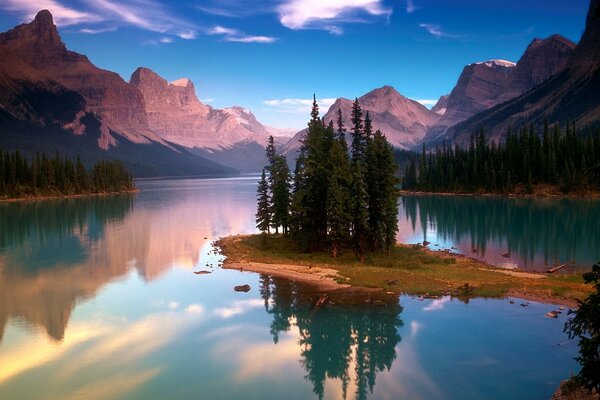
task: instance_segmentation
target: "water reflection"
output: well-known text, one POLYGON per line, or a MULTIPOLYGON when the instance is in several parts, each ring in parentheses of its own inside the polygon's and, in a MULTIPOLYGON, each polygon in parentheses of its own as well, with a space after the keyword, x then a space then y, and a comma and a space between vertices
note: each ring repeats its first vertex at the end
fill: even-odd
POLYGON ((190 269, 201 263, 201 257, 207 258, 207 246, 216 236, 236 232, 252 232, 254 228, 253 214, 255 191, 255 180, 242 180, 225 182, 189 180, 141 183, 145 190, 139 195, 105 196, 25 203, 0 204, 0 342, 9 319, 13 318, 32 327, 42 326, 52 340, 62 340, 73 309, 78 301, 94 297, 100 288, 107 283, 124 278, 132 268, 146 281, 154 281, 173 266, 190 269))
MULTIPOLYGON (((92 296, 101 285, 126 272, 128 255, 121 252, 107 254, 98 248, 105 239, 105 231, 115 229, 132 209, 134 199, 130 196, 108 196, 43 202, 3 204, 0 208, 1 230, 0 238, 0 276, 0 341, 3 336, 4 328, 9 318, 14 317, 24 319, 30 324, 43 326, 50 337, 56 340, 62 340, 72 310, 77 300, 92 296)), ((120 235, 119 241, 133 240, 127 235, 120 235)))
POLYGON ((425 196, 404 196, 402 200, 402 205, 399 217, 400 230, 398 241, 414 242, 427 240, 443 248, 455 247, 463 253, 505 267, 520 267, 532 270, 543 270, 547 266, 574 260, 577 268, 588 268, 600 258, 600 230, 597 225, 600 218, 600 200, 546 199, 512 199, 497 197, 425 196))
POLYGON ((293 327, 298 328, 301 363, 306 371, 305 379, 312 384, 314 394, 320 398, 324 397, 326 380, 340 380, 342 390, 342 398, 347 399, 349 388, 353 388, 354 398, 363 399, 373 393, 377 373, 384 371, 389 371, 396 357, 396 347, 400 342, 399 328, 403 325, 400 316, 402 309, 396 297, 391 303, 383 305, 365 305, 362 299, 343 298, 343 293, 331 293, 329 301, 334 302, 318 309, 315 304, 320 295, 293 282, 261 274, 260 283, 260 291, 266 310, 272 317, 270 329, 273 340, 277 344, 281 332, 287 332, 293 327))

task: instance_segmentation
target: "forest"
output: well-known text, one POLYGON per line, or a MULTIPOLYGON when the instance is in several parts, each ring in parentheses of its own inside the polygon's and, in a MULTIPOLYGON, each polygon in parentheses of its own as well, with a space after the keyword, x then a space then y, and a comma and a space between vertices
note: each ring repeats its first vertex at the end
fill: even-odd
POLYGON ((258 187, 258 199, 256 219, 258 229, 265 234, 269 234, 271 229, 293 237, 302 251, 313 252, 328 249, 334 258, 344 249, 353 249, 362 263, 367 252, 388 251, 395 243, 398 207, 397 202, 397 168, 392 149, 381 130, 374 131, 368 111, 364 116, 358 100, 354 102, 352 110, 351 145, 348 149, 342 112, 338 113, 337 128, 331 120, 328 124, 319 117, 318 104, 314 98, 308 129, 303 141, 293 174, 289 170, 285 157, 276 153, 272 137, 267 148, 268 165, 263 171, 258 187))
POLYGON ((557 123, 551 127, 546 123, 541 132, 537 132, 533 126, 524 127, 514 134, 509 128, 504 142, 498 143, 488 140, 483 130, 472 136, 468 148, 454 147, 445 145, 428 153, 423 149, 420 155, 396 154, 396 159, 403 163, 403 189, 411 191, 469 193, 475 192, 508 194, 518 192, 533 193, 538 185, 547 185, 555 187, 561 192, 565 194, 600 190, 600 129, 579 132, 574 124, 568 124, 563 131, 557 123))
POLYGON ((61 196, 123 192, 131 191, 135 189, 132 176, 121 161, 99 161, 89 169, 84 166, 79 157, 75 162, 57 153, 54 157, 50 159, 45 153, 37 153, 33 159, 29 160, 18 152, 0 151, 0 198, 20 198, 52 196, 61 196))

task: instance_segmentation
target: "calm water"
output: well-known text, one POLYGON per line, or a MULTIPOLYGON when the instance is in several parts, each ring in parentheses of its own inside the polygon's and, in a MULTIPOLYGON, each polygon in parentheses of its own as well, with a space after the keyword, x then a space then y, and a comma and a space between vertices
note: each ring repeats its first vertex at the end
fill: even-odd
POLYGON ((507 268, 521 268, 534 271, 544 271, 548 268, 565 263, 571 263, 563 272, 580 272, 591 269, 592 265, 600 260, 600 201, 596 199, 511 199, 496 197, 426 196, 406 196, 401 199, 401 207, 399 215, 400 229, 398 241, 408 243, 429 241, 431 249, 449 249, 507 268))
MULTIPOLYGON (((153 181, 141 182, 139 195, 0 205, 0 399, 251 399, 366 398, 389 399, 548 399, 560 381, 576 370, 576 345, 563 334, 564 313, 556 320, 543 317, 554 306, 532 303, 525 308, 504 300, 472 300, 467 304, 448 298, 421 301, 405 296, 385 306, 354 304, 353 299, 334 298, 335 304, 313 311, 311 307, 318 295, 309 288, 267 276, 218 269, 220 257, 211 253, 211 241, 224 234, 253 232, 256 178, 153 181), (235 293, 232 286, 246 283, 253 287, 249 293, 235 293), (207 275, 192 274, 199 269, 214 271, 207 275)), ((531 264, 547 257, 587 259, 597 256, 598 233, 591 228, 591 218, 599 212, 597 203, 559 203, 520 202, 514 207, 502 201, 471 200, 477 207, 471 211, 468 199, 405 198, 402 202, 400 239, 414 242, 426 239, 436 245, 469 250, 476 246, 486 257, 510 249, 514 256, 531 264)))

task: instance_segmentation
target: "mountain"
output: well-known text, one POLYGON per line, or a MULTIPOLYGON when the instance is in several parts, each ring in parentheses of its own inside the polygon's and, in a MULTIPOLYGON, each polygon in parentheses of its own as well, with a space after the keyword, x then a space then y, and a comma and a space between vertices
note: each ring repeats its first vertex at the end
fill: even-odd
POLYGON ((435 112, 440 115, 444 115, 447 109, 447 107, 449 95, 442 95, 431 109, 431 111, 435 112))
POLYGON ((87 57, 68 50, 61 39, 49 11, 44 10, 39 12, 31 23, 22 24, 0 35, 0 43, 34 69, 42 71, 48 76, 60 83, 69 90, 79 93, 86 101, 87 109, 101 120, 102 136, 99 141, 100 147, 107 149, 115 144, 115 138, 111 131, 116 132, 135 143, 163 142, 147 126, 142 97, 139 91, 127 84, 118 74, 98 68, 91 63, 87 57))
MULTIPOLYGON (((441 116, 421 104, 403 96, 390 86, 384 86, 367 93, 358 99, 364 114, 368 111, 375 131, 379 129, 385 134, 388 141, 392 146, 403 149, 409 149, 421 143, 429 127, 433 126, 441 116)), ((345 126, 350 130, 351 125, 351 113, 353 101, 345 98, 338 98, 323 117, 326 123, 337 121, 338 110, 341 108, 345 126)), ((283 148, 284 153, 292 155, 300 148, 300 140, 307 130, 303 130, 297 133, 283 148)), ((348 141, 350 136, 348 132, 348 141)))
POLYGON ((554 35, 544 39, 534 39, 516 64, 510 61, 496 59, 471 64, 465 67, 447 100, 446 111, 436 125, 429 130, 426 140, 431 141, 444 135, 448 128, 477 114, 516 97, 530 90, 564 69, 575 46, 573 42, 559 35, 554 35))
MULTIPOLYGON (((586 23, 586 27, 580 41, 570 55, 562 70, 529 91, 516 98, 498 105, 475 116, 449 129, 446 136, 447 140, 465 144, 472 133, 483 127, 491 139, 499 139, 504 135, 509 126, 519 127, 525 124, 542 125, 545 120, 551 123, 565 123, 571 120, 581 127, 595 123, 600 117, 600 97, 597 92, 600 85, 600 0, 591 0, 586 23)), ((533 62, 524 56, 520 61, 529 62, 533 65, 546 62, 541 58, 533 62)), ((535 41, 528 48, 538 48, 540 43, 535 41)), ((554 68, 559 68, 558 63, 554 68)))
POLYGON ((240 170, 251 172, 258 171, 266 164, 265 148, 270 132, 255 117, 249 110, 236 106, 223 109, 216 109, 199 101, 192 81, 186 78, 182 78, 170 83, 150 69, 140 67, 132 74, 130 82, 142 95, 149 128, 165 141, 186 147, 193 153, 240 170))
POLYGON ((266 142, 267 131, 252 115, 240 109, 217 110, 198 102, 193 84, 188 80, 179 80, 169 84, 150 70, 140 69, 134 73, 131 84, 125 81, 116 73, 98 68, 85 56, 68 50, 59 35, 50 12, 43 10, 38 13, 32 22, 20 25, 0 35, 0 146, 6 149, 20 150, 27 155, 34 154, 36 150, 52 153, 56 151, 73 156, 81 155, 85 162, 91 163, 101 159, 123 159, 136 176, 175 175, 215 175, 236 173, 235 169, 221 165, 191 150, 195 145, 210 149, 209 153, 225 148, 229 149, 250 137, 266 142))

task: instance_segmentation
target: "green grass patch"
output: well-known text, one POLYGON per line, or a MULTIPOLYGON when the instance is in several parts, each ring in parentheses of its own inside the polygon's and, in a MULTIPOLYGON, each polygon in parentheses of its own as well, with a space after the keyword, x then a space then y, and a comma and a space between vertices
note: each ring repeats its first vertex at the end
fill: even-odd
POLYGON ((586 285, 580 275, 568 275, 544 276, 538 279, 527 277, 517 277, 498 272, 498 269, 466 257, 440 252, 433 252, 418 245, 397 245, 389 253, 374 253, 367 256, 364 263, 360 263, 351 249, 343 249, 338 258, 332 258, 329 252, 325 251, 309 253, 300 252, 292 238, 279 235, 251 235, 224 238, 217 243, 231 262, 245 261, 272 264, 290 264, 329 268, 337 270, 343 278, 338 281, 356 286, 379 288, 397 293, 417 295, 436 295, 449 294, 468 297, 501 297, 511 293, 520 293, 535 297, 565 299, 571 301, 585 298, 592 290, 591 285, 586 285))

